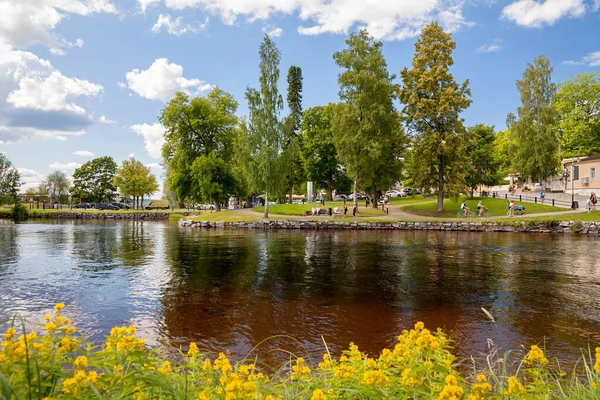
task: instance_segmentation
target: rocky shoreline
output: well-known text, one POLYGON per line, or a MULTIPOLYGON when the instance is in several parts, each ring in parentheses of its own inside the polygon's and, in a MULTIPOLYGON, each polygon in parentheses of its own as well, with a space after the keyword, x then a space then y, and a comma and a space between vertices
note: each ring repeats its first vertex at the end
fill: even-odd
POLYGON ((505 232, 556 233, 576 233, 598 235, 600 231, 600 222, 558 221, 528 221, 500 223, 494 222, 406 222, 355 222, 284 220, 255 221, 251 222, 218 222, 196 221, 181 219, 178 226, 189 228, 273 229, 335 230, 388 230, 409 231, 422 230, 441 231, 505 232))
MULTIPOLYGON (((59 212, 46 213, 44 214, 35 212, 30 215, 26 215, 24 219, 45 219, 94 220, 168 220, 173 213, 163 212, 122 212, 124 213, 114 212, 97 213, 89 212, 77 212, 73 211, 63 212, 57 211, 59 212)), ((11 219, 13 218, 12 214, 5 213, 0 215, 0 218, 11 219)), ((189 216, 198 214, 193 212, 184 212, 176 214, 178 215, 189 216)))

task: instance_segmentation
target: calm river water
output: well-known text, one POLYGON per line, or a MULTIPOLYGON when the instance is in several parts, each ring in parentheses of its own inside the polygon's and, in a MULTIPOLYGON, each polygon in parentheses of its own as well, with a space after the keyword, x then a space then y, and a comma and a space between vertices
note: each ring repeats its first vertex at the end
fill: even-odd
POLYGON ((258 347, 263 357, 273 360, 280 353, 267 351, 282 348, 317 357, 324 353, 323 336, 331 351, 337 353, 351 341, 374 356, 385 346, 393 346, 396 334, 422 320, 431 328, 442 327, 452 336, 458 356, 481 356, 490 338, 504 349, 545 342, 551 354, 571 361, 579 357, 581 348, 600 345, 600 240, 586 236, 566 235, 448 233, 444 232, 250 231, 211 231, 187 230, 165 223, 143 222, 61 222, 12 224, 0 221, 0 322, 16 314, 26 315, 31 323, 39 322, 55 303, 64 302, 77 327, 95 341, 101 341, 113 325, 137 324, 139 333, 152 344, 186 345, 191 339, 208 351, 227 351, 235 358, 243 357, 262 340, 281 334, 258 347), (480 308, 485 307, 497 319, 494 324, 480 308))

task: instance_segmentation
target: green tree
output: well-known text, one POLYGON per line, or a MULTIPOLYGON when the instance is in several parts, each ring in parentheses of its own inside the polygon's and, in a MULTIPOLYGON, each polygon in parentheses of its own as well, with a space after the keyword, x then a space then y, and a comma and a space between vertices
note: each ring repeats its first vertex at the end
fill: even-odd
POLYGON ((509 115, 507 120, 514 142, 512 149, 513 157, 513 166, 523 178, 531 178, 534 182, 547 178, 555 173, 559 164, 557 127, 556 120, 556 112, 552 102, 556 91, 556 85, 551 82, 551 75, 553 70, 548 59, 543 56, 538 56, 532 64, 528 64, 522 79, 517 81, 517 87, 520 93, 521 105, 517 110, 517 116, 509 115))
POLYGON ((20 199, 18 195, 21 186, 20 175, 17 169, 13 166, 11 161, 6 156, 6 155, 0 152, 0 204, 10 203, 11 204, 18 204, 20 199))
POLYGON ((215 202, 217 212, 221 210, 221 203, 229 194, 233 194, 237 192, 237 180, 233 173, 231 164, 216 156, 213 151, 207 156, 202 156, 196 159, 192 165, 191 169, 195 184, 205 198, 208 198, 215 202))
POLYGON ((279 67, 281 55, 275 44, 266 34, 259 48, 260 66, 259 89, 247 88, 246 95, 249 105, 249 119, 247 127, 248 163, 247 171, 251 186, 256 189, 265 191, 265 206, 264 217, 268 219, 268 196, 270 192, 277 193, 284 185, 282 177, 283 165, 281 154, 284 145, 283 126, 280 118, 280 114, 283 107, 283 100, 278 90, 279 67))
POLYGON ((319 186, 323 183, 327 190, 328 200, 333 201, 333 195, 334 178, 339 168, 339 163, 333 137, 332 126, 332 122, 333 106, 318 106, 310 108, 304 111, 302 123, 302 140, 303 144, 302 155, 305 170, 310 181, 316 182, 319 186))
POLYGON ((73 186, 71 189, 71 193, 74 198, 79 198, 79 201, 103 202, 112 200, 116 194, 117 190, 114 184, 114 177, 116 173, 117 165, 111 156, 104 156, 88 161, 74 171, 73 178, 73 186))
POLYGON ((503 180, 507 176, 516 174, 516 170, 512 166, 512 147, 514 146, 510 130, 506 129, 507 130, 497 132, 494 139, 494 157, 498 166, 500 176, 503 180))
POLYGON ((579 74, 560 84, 554 100, 554 104, 558 113, 559 127, 562 131, 560 139, 560 158, 566 158, 580 156, 588 156, 600 153, 600 73, 588 73, 579 74))
POLYGON ((495 134, 493 126, 482 124, 478 124, 468 128, 467 143, 466 147, 468 156, 470 161, 470 167, 466 177, 466 183, 470 190, 472 198, 478 185, 494 186, 500 182, 499 163, 495 153, 495 134))
POLYGON ((133 197, 133 207, 137 208, 143 205, 143 200, 146 195, 150 195, 158 190, 158 184, 155 176, 150 173, 150 168, 145 166, 143 163, 133 157, 123 161, 121 167, 116 172, 114 179, 114 184, 119 190, 123 197, 133 197))
POLYGON ((415 45, 415 52, 412 62, 412 69, 404 68, 401 72, 403 85, 399 92, 400 101, 405 104, 403 111, 403 117, 412 136, 412 150, 408 170, 411 178, 417 186, 428 190, 432 188, 437 192, 437 212, 443 211, 443 200, 446 195, 456 197, 466 189, 465 180, 468 164, 466 152, 464 121, 459 114, 471 104, 468 80, 459 86, 448 69, 454 64, 452 53, 456 46, 450 35, 444 32, 440 24, 432 23, 425 27, 415 45))
POLYGON ((51 201, 65 203, 69 194, 70 182, 67 176, 64 172, 60 171, 55 171, 47 176, 43 183, 46 190, 50 196, 51 201))
POLYGON ((162 151, 167 170, 166 183, 170 191, 174 192, 177 196, 179 203, 198 202, 209 199, 201 188, 197 185, 198 181, 194 176, 192 166, 197 159, 214 153, 214 158, 207 158, 212 160, 217 158, 226 162, 230 162, 233 156, 233 142, 238 121, 235 115, 238 105, 233 96, 215 87, 207 96, 190 99, 188 95, 179 92, 163 110, 159 119, 166 129, 164 145, 162 151))
POLYGON ((286 166, 284 170, 285 174, 285 185, 289 195, 289 203, 291 204, 293 200, 292 196, 295 187, 299 187, 304 180, 303 167, 301 156, 302 146, 303 144, 299 135, 301 129, 302 119, 302 78, 302 71, 300 67, 295 66, 291 66, 288 71, 287 81, 288 83, 287 102, 290 112, 285 121, 284 138, 284 142, 282 158, 286 166))
MULTIPOLYGON (((389 74, 382 50, 382 43, 370 36, 366 30, 362 30, 358 33, 354 33, 346 40, 347 48, 333 55, 336 64, 345 70, 338 77, 340 99, 344 102, 335 106, 332 127, 334 141, 339 159, 344 165, 349 176, 354 179, 355 204, 359 185, 371 189, 375 198, 378 189, 388 187, 399 178, 401 169, 401 156, 403 151, 404 137, 393 102, 396 86, 393 82, 395 76, 389 74)), ((378 206, 375 200, 373 206, 378 206)))

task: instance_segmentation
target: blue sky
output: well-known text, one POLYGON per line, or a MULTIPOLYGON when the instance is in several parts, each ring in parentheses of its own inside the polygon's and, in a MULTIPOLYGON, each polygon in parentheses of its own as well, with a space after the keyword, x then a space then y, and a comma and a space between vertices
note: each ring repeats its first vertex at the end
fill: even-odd
POLYGON ((0 148, 20 170, 26 187, 37 185, 53 170, 62 170, 70 175, 75 167, 94 157, 110 155, 119 163, 132 154, 148 165, 160 179, 162 172, 160 154, 162 129, 156 118, 168 100, 178 89, 202 96, 214 85, 234 95, 239 102, 239 115, 246 113, 245 87, 256 85, 258 77, 258 47, 265 32, 271 33, 282 53, 281 90, 285 93, 285 78, 289 65, 301 66, 304 77, 304 108, 338 101, 337 68, 331 56, 334 52, 344 48, 347 35, 363 26, 384 43, 384 51, 390 71, 396 74, 411 61, 415 39, 424 24, 436 19, 452 34, 456 44, 453 72, 458 82, 469 78, 473 103, 463 115, 468 125, 483 122, 503 130, 506 114, 515 110, 520 101, 514 82, 520 78, 527 63, 542 53, 549 57, 554 67, 554 81, 558 83, 577 73, 600 70, 600 0, 212 0, 0 0, 0 148))

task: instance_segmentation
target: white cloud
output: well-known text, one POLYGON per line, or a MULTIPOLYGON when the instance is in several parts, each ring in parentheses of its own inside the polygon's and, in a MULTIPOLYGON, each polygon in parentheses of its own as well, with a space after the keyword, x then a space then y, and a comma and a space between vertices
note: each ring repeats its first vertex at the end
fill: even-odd
POLYGON ((145 123, 143 124, 137 124, 131 126, 131 130, 144 137, 145 148, 149 155, 153 158, 161 158, 161 153, 162 147, 165 142, 164 136, 165 128, 160 124, 156 124, 150 125, 145 123))
POLYGON ((263 32, 267 34, 268 36, 273 37, 280 37, 283 33, 283 29, 279 27, 274 27, 269 25, 265 27, 263 27, 263 32))
POLYGON ((79 150, 72 153, 75 155, 86 157, 93 157, 94 155, 95 154, 89 151, 81 150, 79 150))
POLYGON ((55 70, 45 77, 25 77, 19 80, 18 84, 19 88, 8 95, 6 101, 18 108, 25 108, 46 111, 64 111, 81 114, 87 113, 83 108, 68 100, 82 96, 96 96, 102 91, 103 87, 85 80, 66 77, 59 72, 55 70))
POLYGON ((502 48, 500 44, 501 44, 502 40, 500 39, 494 39, 491 43, 484 45, 483 45, 476 49, 478 53, 488 53, 497 52, 501 50, 502 48))
POLYGON ((148 7, 149 6, 160 2, 162 0, 138 0, 139 8, 140 6, 140 11, 141 13, 145 13, 148 7))
POLYGON ((161 100, 165 102, 172 98, 179 91, 195 94, 211 89, 212 85, 198 79, 187 79, 183 77, 183 67, 177 64, 171 63, 165 58, 160 58, 155 60, 151 66, 146 70, 135 69, 126 73, 127 86, 141 97, 152 100, 161 100))
POLYGON ((563 17, 569 17, 573 18, 583 16, 586 11, 584 0, 518 0, 503 8, 502 16, 507 19, 513 21, 519 25, 527 27, 534 27, 538 28, 546 24, 551 25, 563 17))
POLYGON ((79 48, 83 47, 84 43, 85 42, 81 39, 79 38, 75 40, 75 42, 69 44, 73 47, 79 47, 79 48))
POLYGON ((109 124, 113 125, 117 123, 116 121, 108 119, 106 116, 103 115, 98 118, 98 122, 99 122, 102 124, 109 124))
POLYGON ((153 25, 152 30, 153 33, 157 33, 161 32, 164 28, 169 34, 178 36, 182 35, 187 32, 196 33, 205 30, 209 22, 209 18, 207 16, 204 22, 195 26, 188 24, 183 24, 180 16, 176 18, 177 19, 172 20, 170 15, 166 14, 160 14, 156 23, 153 25))
POLYGON ((64 56, 66 54, 65 51, 59 48, 50 48, 49 50, 51 54, 58 56, 64 56))
POLYGON ((53 169, 62 170, 73 170, 77 168, 81 167, 82 164, 75 162, 64 163, 56 162, 56 161, 49 165, 49 168, 53 169))
POLYGON ((37 43, 41 43, 50 46, 62 42, 53 35, 53 31, 60 22, 71 14, 86 16, 96 13, 108 13, 117 14, 117 8, 107 0, 0 0, 0 45, 5 44, 16 46, 26 46, 37 43))
POLYGON ((41 174, 34 170, 25 168, 17 168, 20 175, 22 185, 21 187, 21 191, 24 192, 28 189, 37 187, 45 180, 45 175, 41 174))
MULTIPOLYGON (((465 20, 462 11, 468 0, 385 0, 375 1, 353 0, 262 0, 258 1, 236 0, 164 0, 165 6, 176 11, 192 7, 200 8, 218 16, 227 24, 234 24, 239 17, 245 17, 248 21, 267 20, 274 14, 298 14, 303 23, 298 28, 298 32, 305 35, 315 35, 325 33, 348 34, 354 27, 365 27, 376 39, 393 40, 400 40, 416 36, 425 25, 433 20, 438 20, 446 30, 453 32, 465 26, 469 26, 473 24, 465 20)), ((148 0, 138 0, 140 6, 148 0)))
POLYGON ((78 103, 81 98, 95 96, 102 91, 102 86, 87 81, 65 76, 47 61, 30 52, 16 50, 9 46, 0 46, 0 142, 6 143, 36 137, 65 139, 67 135, 78 135, 83 133, 85 128, 93 122, 91 116, 78 103))
POLYGON ((600 65, 600 51, 596 51, 598 52, 592 52, 583 57, 581 60, 577 61, 571 60, 563 61, 563 64, 572 65, 586 65, 592 67, 599 67, 600 65))
POLYGON ((155 163, 150 163, 145 165, 148 167, 154 169, 163 169, 163 166, 161 164, 155 163))
POLYGON ((134 153, 130 153, 128 156, 128 158, 134 158, 135 156, 135 154, 134 153))

